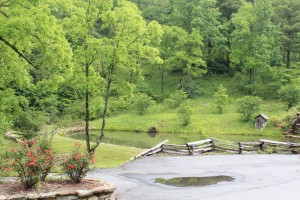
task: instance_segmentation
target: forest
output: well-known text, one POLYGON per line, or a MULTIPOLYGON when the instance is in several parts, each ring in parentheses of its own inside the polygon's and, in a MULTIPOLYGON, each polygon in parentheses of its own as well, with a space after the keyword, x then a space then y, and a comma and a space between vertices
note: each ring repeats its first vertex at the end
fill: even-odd
MULTIPOLYGON (((300 0, 138 0, 0 0, 0 126, 1 134, 8 130, 17 130, 22 132, 26 138, 32 138, 44 125, 58 124, 67 121, 85 121, 86 131, 90 129, 90 121, 97 121, 100 132, 99 143, 104 135, 106 119, 126 113, 135 113, 138 117, 148 113, 150 107, 157 106, 151 112, 176 111, 183 121, 181 126, 186 127, 190 126, 195 101, 213 102, 216 114, 220 117, 229 103, 240 103, 239 111, 245 121, 252 119, 253 113, 248 111, 263 103, 273 105, 275 101, 282 103, 280 109, 285 111, 299 108, 300 90, 300 0)), ((143 130, 147 128, 136 125, 135 130, 143 130)))

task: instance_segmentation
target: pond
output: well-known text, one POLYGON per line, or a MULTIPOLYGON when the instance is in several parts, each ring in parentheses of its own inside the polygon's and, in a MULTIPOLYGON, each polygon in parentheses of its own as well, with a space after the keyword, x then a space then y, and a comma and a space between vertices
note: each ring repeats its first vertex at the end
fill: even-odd
MULTIPOLYGON (((103 141, 105 143, 109 143, 119 145, 135 147, 140 148, 150 148, 155 145, 169 138, 169 143, 176 144, 185 144, 188 142, 196 141, 211 137, 216 138, 223 140, 235 142, 250 142, 257 141, 260 139, 266 139, 280 141, 284 141, 297 142, 297 141, 289 139, 288 140, 282 135, 267 136, 257 135, 214 135, 204 136, 200 134, 193 134, 171 133, 159 133, 155 134, 141 133, 122 131, 106 131, 103 141)), ((85 140, 85 132, 77 132, 68 136, 74 139, 85 140)), ((90 133, 91 141, 96 141, 99 135, 100 131, 91 131, 90 133)))

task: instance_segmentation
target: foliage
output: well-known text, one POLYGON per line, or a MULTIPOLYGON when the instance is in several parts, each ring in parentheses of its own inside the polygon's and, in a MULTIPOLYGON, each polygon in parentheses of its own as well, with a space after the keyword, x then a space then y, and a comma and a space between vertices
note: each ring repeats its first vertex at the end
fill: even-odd
POLYGON ((20 177, 21 181, 25 188, 31 188, 35 186, 40 180, 45 178, 53 165, 53 161, 54 155, 51 149, 43 150, 37 145, 34 138, 29 141, 25 140, 20 144, 19 144, 17 148, 10 148, 10 158, 12 161, 12 170, 17 172, 18 176, 20 177))
POLYGON ((134 104, 133 104, 137 111, 139 115, 143 115, 146 114, 147 110, 153 105, 154 105, 155 101, 150 97, 148 95, 141 93, 143 94, 139 94, 135 96, 134 104))
POLYGON ((260 106, 261 102, 262 104, 262 99, 256 96, 246 96, 238 100, 238 102, 239 106, 237 111, 240 113, 245 121, 249 121, 253 113, 257 112, 259 110, 260 106))
POLYGON ((280 39, 281 53, 284 59, 286 68, 290 68, 295 66, 297 59, 299 62, 299 53, 300 37, 299 32, 300 26, 299 22, 300 16, 299 8, 300 10, 300 2, 296 0, 273 0, 273 5, 275 12, 274 18, 274 22, 279 25, 279 28, 282 34, 280 39))
POLYGON ((232 34, 232 44, 230 57, 232 65, 241 71, 247 81, 244 87, 247 88, 249 95, 256 94, 256 86, 258 81, 258 77, 263 74, 262 72, 266 71, 270 66, 271 61, 279 60, 278 56, 275 56, 278 51, 276 40, 277 35, 276 30, 271 20, 273 12, 271 2, 270 0, 258 0, 253 3, 244 2, 238 11, 238 13, 233 17, 232 22, 235 27, 235 29, 232 34))
POLYGON ((278 92, 281 99, 287 103, 288 109, 289 109, 294 106, 298 104, 300 100, 300 89, 297 85, 293 84, 289 84, 281 87, 278 92))
POLYGON ((0 163, 0 180, 3 176, 4 177, 8 176, 11 170, 10 163, 9 164, 9 159, 7 158, 1 158, 0 163))
POLYGON ((48 118, 41 112, 39 112, 31 110, 28 109, 26 112, 22 112, 22 114, 15 119, 13 126, 14 130, 16 130, 20 132, 18 133, 22 139, 30 140, 31 139, 37 136, 37 133, 48 120, 48 118))
POLYGON ((88 151, 82 149, 80 143, 75 143, 75 149, 67 159, 65 159, 62 165, 64 171, 69 177, 72 181, 76 183, 80 183, 82 179, 86 176, 86 174, 89 170, 90 163, 94 165, 94 155, 89 153, 88 151))
POLYGON ((183 103, 187 100, 188 96, 187 97, 187 93, 182 90, 177 90, 169 96, 170 97, 165 100, 165 104, 170 108, 173 109, 177 108, 183 103))
POLYGON ((189 125, 191 122, 192 110, 190 106, 186 103, 182 104, 178 109, 178 115, 181 121, 182 121, 182 125, 185 126, 189 125))
POLYGON ((217 108, 218 113, 221 114, 223 113, 223 108, 227 103, 228 97, 227 93, 227 89, 221 84, 219 87, 217 92, 215 92, 214 97, 216 102, 217 108))

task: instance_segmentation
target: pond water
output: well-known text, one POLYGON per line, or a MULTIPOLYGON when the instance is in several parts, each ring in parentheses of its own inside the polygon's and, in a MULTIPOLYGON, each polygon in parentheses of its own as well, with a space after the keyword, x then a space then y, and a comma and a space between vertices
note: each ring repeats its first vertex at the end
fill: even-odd
POLYGON ((179 177, 168 179, 160 178, 156 178, 154 182, 166 185, 174 186, 179 187, 186 187, 199 186, 203 186, 214 185, 223 182, 230 182, 235 180, 236 179, 230 176, 218 175, 220 176, 216 176, 196 177, 179 177))
MULTIPOLYGON (((214 135, 204 136, 200 134, 193 134, 171 133, 159 133, 155 134, 141 133, 122 131, 106 131, 103 141, 105 143, 109 143, 119 145, 135 147, 140 148, 150 148, 155 145, 169 138, 169 143, 178 144, 185 144, 188 142, 196 141, 211 137, 212 138, 217 138, 223 140, 235 142, 250 142, 257 141, 260 139, 266 139, 279 141, 283 141, 298 142, 298 141, 287 139, 282 135, 267 136, 259 135, 214 135)), ((68 136, 74 139, 85 140, 85 132, 77 132, 68 136)), ((99 135, 100 131, 90 131, 90 137, 91 141, 96 141, 99 135)))

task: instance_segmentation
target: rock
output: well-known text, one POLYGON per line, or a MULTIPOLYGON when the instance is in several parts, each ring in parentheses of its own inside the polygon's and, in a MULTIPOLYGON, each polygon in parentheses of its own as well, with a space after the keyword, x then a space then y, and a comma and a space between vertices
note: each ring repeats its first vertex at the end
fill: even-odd
POLYGON ((57 195, 56 200, 73 200, 78 199, 78 196, 70 195, 66 195, 68 196, 58 196, 57 195))
POLYGON ((41 198, 45 199, 52 198, 56 197, 57 193, 58 192, 50 192, 48 193, 42 193, 40 197, 41 198))
POLYGON ((6 200, 8 198, 6 196, 2 195, 0 195, 0 200, 6 200))
POLYGON ((14 194, 16 195, 12 195, 7 199, 10 200, 26 200, 26 197, 24 195, 18 194, 14 194))
POLYGON ((80 197, 84 197, 82 198, 87 197, 88 197, 92 195, 93 193, 93 191, 91 190, 77 190, 78 196, 80 197))
POLYGON ((27 199, 34 200, 38 199, 40 196, 40 194, 36 193, 29 193, 26 195, 27 199))

